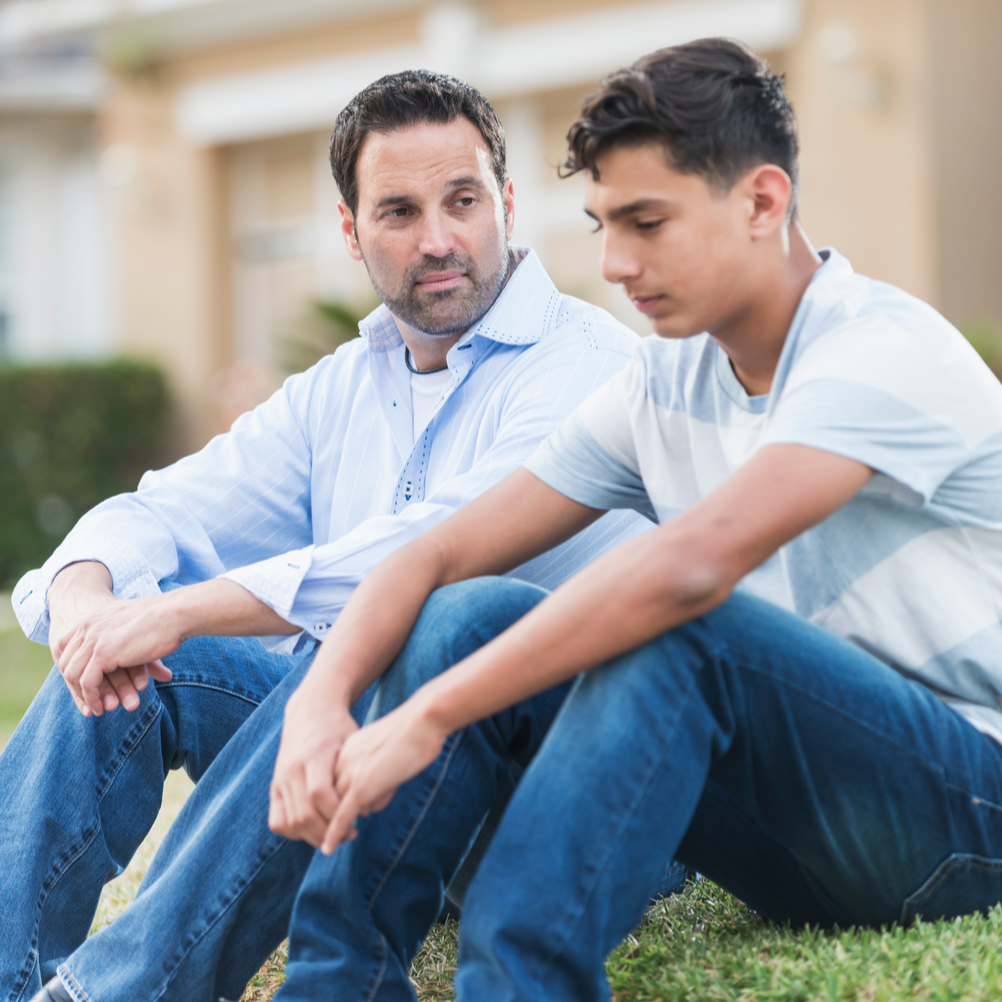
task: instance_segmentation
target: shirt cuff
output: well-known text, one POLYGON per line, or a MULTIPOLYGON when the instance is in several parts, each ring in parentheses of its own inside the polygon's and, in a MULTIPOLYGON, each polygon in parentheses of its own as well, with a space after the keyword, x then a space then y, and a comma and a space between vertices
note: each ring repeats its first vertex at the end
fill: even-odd
POLYGON ((47 601, 47 592, 57 574, 70 564, 87 561, 103 563, 111 575, 114 595, 120 599, 130 599, 159 593, 160 589, 143 554, 130 543, 108 537, 70 542, 59 547, 40 569, 29 572, 19 580, 12 595, 12 605, 20 626, 29 639, 44 644, 48 643, 50 619, 47 601))
MULTIPOLYGON (((290 621, 293 607, 302 582, 312 565, 314 545, 292 551, 226 572, 220 577, 231 580, 245 588, 259 600, 271 608, 284 619, 290 621)), ((330 628, 328 623, 323 629, 330 628)))

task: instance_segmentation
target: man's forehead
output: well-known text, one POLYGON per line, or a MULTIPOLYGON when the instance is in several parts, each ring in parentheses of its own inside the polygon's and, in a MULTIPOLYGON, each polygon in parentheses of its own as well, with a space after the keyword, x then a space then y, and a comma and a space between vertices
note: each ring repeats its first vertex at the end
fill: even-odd
POLYGON ((433 177, 441 181, 444 175, 463 173, 481 174, 485 170, 490 173, 490 153, 483 138, 473 124, 462 117, 446 124, 421 123, 385 132, 370 132, 363 141, 358 156, 359 180, 377 185, 403 176, 412 178, 416 181, 433 177))

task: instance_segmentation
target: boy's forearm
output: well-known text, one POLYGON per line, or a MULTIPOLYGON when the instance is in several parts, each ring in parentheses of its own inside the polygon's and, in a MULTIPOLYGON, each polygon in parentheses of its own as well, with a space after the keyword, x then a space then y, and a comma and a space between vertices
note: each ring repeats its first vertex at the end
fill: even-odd
POLYGON ((322 645, 301 687, 317 697, 350 707, 389 666, 402 648, 428 597, 442 582, 442 556, 437 547, 425 536, 404 547, 376 567, 359 586, 322 645))

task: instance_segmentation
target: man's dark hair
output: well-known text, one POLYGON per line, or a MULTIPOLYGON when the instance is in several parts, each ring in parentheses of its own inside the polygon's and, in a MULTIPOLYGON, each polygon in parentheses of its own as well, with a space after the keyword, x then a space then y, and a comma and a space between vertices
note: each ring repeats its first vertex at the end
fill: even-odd
POLYGON ((581 114, 568 132, 568 154, 560 169, 563 177, 588 169, 598 180, 597 160, 613 147, 639 145, 654 141, 664 143, 669 165, 677 172, 701 176, 711 185, 729 190, 743 173, 763 163, 779 165, 789 176, 793 185, 788 216, 795 219, 798 184, 798 145, 796 119, 781 78, 743 44, 723 38, 711 38, 659 50, 602 80, 599 90, 585 100, 581 114))
POLYGON ((425 70, 411 70, 382 77, 359 92, 338 116, 330 141, 330 161, 333 175, 343 198, 354 216, 358 206, 357 158, 364 139, 370 132, 385 133, 422 123, 449 124, 462 115, 477 128, 489 151, 493 172, 502 190, 506 175, 506 151, 504 130, 493 108, 479 91, 454 77, 425 70))

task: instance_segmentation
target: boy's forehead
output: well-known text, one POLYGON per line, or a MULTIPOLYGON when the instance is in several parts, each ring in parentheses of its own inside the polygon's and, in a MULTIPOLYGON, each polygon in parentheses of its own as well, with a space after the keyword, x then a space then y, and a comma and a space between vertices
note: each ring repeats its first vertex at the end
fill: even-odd
POLYGON ((455 178, 467 176, 480 181, 485 170, 490 177, 490 154, 480 133, 468 119, 461 117, 447 124, 422 123, 386 132, 370 132, 364 139, 360 148, 356 166, 360 195, 372 196, 388 187, 398 187, 403 183, 415 188, 431 185, 445 185, 455 178))
POLYGON ((600 154, 596 160, 597 177, 589 171, 585 172, 585 206, 592 214, 605 213, 657 201, 676 202, 705 198, 710 191, 706 180, 695 174, 679 172, 671 166, 664 144, 658 142, 617 146, 600 154))

